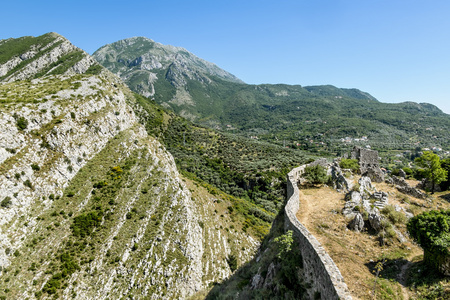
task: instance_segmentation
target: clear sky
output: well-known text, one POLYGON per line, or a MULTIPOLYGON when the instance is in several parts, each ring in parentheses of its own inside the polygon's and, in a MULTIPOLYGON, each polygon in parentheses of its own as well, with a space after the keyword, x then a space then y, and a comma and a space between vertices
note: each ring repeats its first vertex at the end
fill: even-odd
POLYGON ((450 115, 450 0, 442 0, 245 0, 123 1, 47 1, 24 0, 20 1, 3 1, 0 16, 0 39, 29 35, 36 36, 52 31, 64 36, 77 46, 91 54, 102 45, 133 36, 144 36, 161 43, 183 47, 200 57, 214 63, 250 84, 277 83, 308 85, 330 84, 341 88, 357 88, 371 94, 382 102, 395 102, 410 101, 432 103, 450 115))

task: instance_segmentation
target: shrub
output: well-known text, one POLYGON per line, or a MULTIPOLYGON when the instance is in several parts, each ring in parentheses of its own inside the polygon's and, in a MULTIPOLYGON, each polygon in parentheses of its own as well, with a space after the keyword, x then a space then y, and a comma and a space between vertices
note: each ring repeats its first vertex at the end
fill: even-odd
POLYGON ((39 165, 35 164, 31 164, 31 168, 35 171, 39 171, 40 169, 39 165))
POLYGON ((401 211, 395 211, 395 210, 394 206, 390 205, 388 205, 384 207, 381 212, 394 224, 402 224, 406 223, 407 218, 406 217, 401 211))
POLYGON ((71 226, 72 232, 74 236, 78 236, 82 238, 83 238, 91 234, 95 227, 99 225, 100 224, 103 213, 102 211, 96 212, 98 211, 94 211, 87 214, 83 214, 74 218, 73 224, 71 226))
POLYGON ((277 256, 278 258, 283 260, 284 257, 291 251, 293 242, 293 232, 290 230, 284 234, 277 237, 274 240, 278 248, 278 252, 277 256))
POLYGON ((237 268, 237 259, 235 255, 231 254, 230 254, 227 259, 227 262, 232 272, 234 272, 237 268))
POLYGON ((339 164, 341 168, 346 169, 350 169, 353 171, 358 171, 359 169, 359 164, 358 160, 354 159, 342 159, 339 164))
POLYGON ((23 184, 31 189, 33 188, 31 181, 28 179, 26 180, 25 180, 23 184))
POLYGON ((28 125, 28 121, 27 119, 23 117, 18 117, 20 118, 17 118, 16 124, 18 128, 18 129, 22 131, 26 129, 28 125))
POLYGON ((1 202, 0 206, 4 208, 7 208, 12 204, 11 197, 8 196, 4 198, 1 202))
POLYGON ((93 185, 94 188, 100 189, 106 186, 107 186, 107 182, 105 181, 100 181, 93 185))
POLYGON ((425 250, 434 248, 445 252, 450 245, 450 210, 440 211, 432 210, 434 211, 425 212, 410 219, 407 225, 408 232, 419 245, 425 250))

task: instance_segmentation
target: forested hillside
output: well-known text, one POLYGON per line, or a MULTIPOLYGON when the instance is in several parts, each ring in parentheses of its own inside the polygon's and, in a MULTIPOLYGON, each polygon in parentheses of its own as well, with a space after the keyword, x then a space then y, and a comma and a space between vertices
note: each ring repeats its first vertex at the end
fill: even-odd
POLYGON ((214 69, 198 65, 198 58, 184 49, 171 46, 164 46, 144 38, 131 38, 104 46, 94 53, 94 57, 103 65, 120 76, 134 91, 152 99, 163 106, 196 123, 223 131, 228 131, 248 137, 253 136, 263 140, 317 152, 336 154, 349 147, 341 140, 347 138, 352 140, 366 137, 369 145, 381 149, 413 149, 418 146, 449 148, 450 117, 431 104, 407 102, 396 104, 381 103, 369 94, 356 89, 342 89, 331 86, 308 86, 276 84, 249 85, 239 81, 233 76, 214 65, 214 69))

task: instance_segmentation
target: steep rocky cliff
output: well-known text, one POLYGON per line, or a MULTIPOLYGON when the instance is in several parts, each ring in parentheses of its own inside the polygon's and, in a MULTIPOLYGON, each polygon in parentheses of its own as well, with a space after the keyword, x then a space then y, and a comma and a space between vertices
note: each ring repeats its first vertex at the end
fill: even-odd
POLYGON ((95 63, 93 59, 61 36, 51 33, 36 38, 30 37, 0 41, 0 199, 0 296, 14 299, 37 298, 115 299, 126 296, 136 299, 147 298, 186 298, 231 275, 230 257, 241 263, 249 259, 258 245, 257 241, 248 234, 234 227, 227 211, 227 201, 181 176, 178 172, 172 156, 156 138, 150 135, 138 121, 135 111, 141 110, 131 91, 116 77, 95 63))

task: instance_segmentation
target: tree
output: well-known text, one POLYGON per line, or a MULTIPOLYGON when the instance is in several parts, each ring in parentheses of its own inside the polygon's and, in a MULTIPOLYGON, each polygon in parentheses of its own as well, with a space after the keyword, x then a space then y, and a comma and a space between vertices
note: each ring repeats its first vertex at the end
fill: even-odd
POLYGON ((435 185, 447 180, 447 171, 441 167, 441 162, 439 156, 430 151, 425 151, 422 156, 416 158, 415 161, 419 167, 421 167, 425 178, 429 179, 432 184, 432 189, 431 193, 434 194, 435 185))
MULTIPOLYGON (((441 160, 441 164, 442 168, 446 170, 447 171, 447 175, 450 170, 450 158, 445 158, 447 159, 441 160)), ((444 180, 440 185, 442 190, 448 190, 450 187, 450 183, 449 176, 447 176, 447 180, 444 180)))
POLYGON ((442 262, 450 255, 449 251, 450 247, 450 210, 437 211, 431 211, 425 212, 410 219, 407 225, 407 228, 410 235, 424 250, 424 260, 428 263, 441 269, 441 267, 447 264, 442 262))

